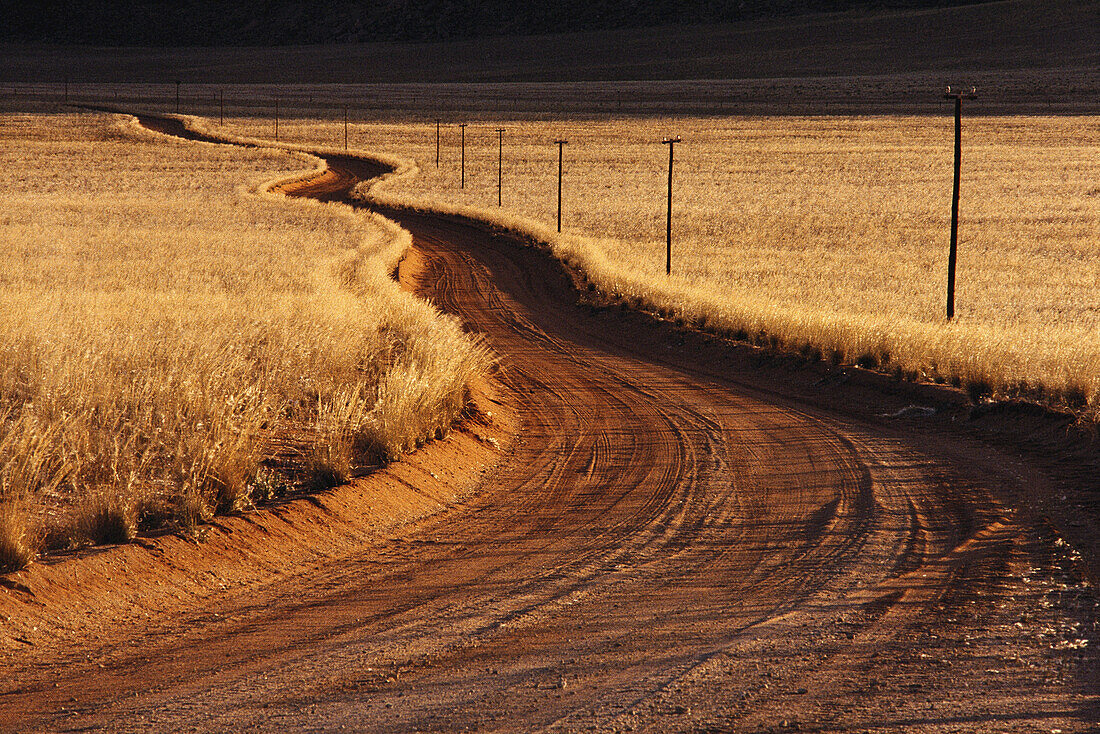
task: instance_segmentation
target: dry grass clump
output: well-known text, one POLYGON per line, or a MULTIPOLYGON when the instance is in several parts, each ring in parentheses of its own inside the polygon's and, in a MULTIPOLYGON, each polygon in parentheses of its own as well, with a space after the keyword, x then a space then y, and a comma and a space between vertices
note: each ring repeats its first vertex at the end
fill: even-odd
POLYGON ((273 496, 272 486, 283 486, 307 465, 327 467, 343 480, 351 467, 393 458, 457 419, 466 399, 466 383, 487 366, 488 354, 452 321, 398 289, 385 275, 408 238, 388 224, 340 207, 253 193, 265 179, 318 165, 314 159, 174 141, 145 132, 116 116, 13 116, 0 140, 0 230, 6 245, 0 252, 0 486, 1 543, 21 548, 25 535, 38 533, 52 544, 126 542, 141 527, 191 527, 218 512, 236 512, 273 496), (412 410, 392 397, 397 393, 416 403, 412 410))
POLYGON ((28 536, 28 521, 26 513, 18 501, 10 500, 0 502, 0 574, 22 569, 35 558, 34 544, 28 536))
MULTIPOLYGON (((549 122, 488 122, 466 128, 466 186, 459 188, 458 130, 444 126, 441 168, 435 168, 435 123, 357 125, 352 141, 419 161, 418 173, 372 189, 372 195, 388 201, 469 214, 532 234, 552 244, 560 257, 582 270, 610 298, 757 343, 886 370, 902 376, 963 384, 975 397, 1020 395, 1078 409, 1100 410, 1100 166, 1100 134, 1092 117, 976 117, 965 119, 957 319, 948 325, 943 318, 954 130, 947 106, 942 117, 670 118, 549 122), (674 133, 685 139, 676 150, 672 278, 664 275, 664 225, 668 151, 659 140, 674 133), (565 151, 564 234, 555 233, 557 152, 553 139, 568 138, 565 151), (497 127, 505 126, 504 209, 496 208, 497 127)), ((296 119, 285 124, 283 134, 301 140, 333 140, 340 124, 296 119)), ((228 128, 264 137, 266 120, 235 120, 228 128)))
POLYGON ((93 493, 76 505, 73 525, 74 539, 85 541, 95 545, 128 543, 135 537, 137 528, 134 514, 127 497, 119 495, 113 488, 107 488, 93 493))

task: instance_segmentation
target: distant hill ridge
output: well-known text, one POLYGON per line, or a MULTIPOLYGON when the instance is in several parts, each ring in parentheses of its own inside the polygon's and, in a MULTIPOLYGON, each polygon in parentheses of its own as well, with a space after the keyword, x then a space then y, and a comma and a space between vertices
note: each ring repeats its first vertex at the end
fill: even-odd
POLYGON ((431 41, 464 39, 498 35, 533 34, 689 24, 705 24, 833 11, 928 8, 977 4, 983 0, 568 0, 553 3, 542 0, 215 0, 4 0, 0 5, 5 22, 0 23, 0 41, 152 47, 179 46, 248 45, 258 46, 386 41, 431 41))

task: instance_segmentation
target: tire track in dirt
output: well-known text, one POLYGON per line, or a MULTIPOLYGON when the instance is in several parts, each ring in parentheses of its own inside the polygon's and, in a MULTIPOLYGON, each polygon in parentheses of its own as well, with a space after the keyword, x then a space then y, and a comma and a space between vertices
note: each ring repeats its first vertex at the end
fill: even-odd
MULTIPOLYGON (((661 731, 820 730, 1088 730, 1096 718, 1095 653, 1056 651, 1042 629, 1063 623, 1094 624, 1095 611, 1049 600, 1063 579, 1044 529, 995 499, 998 487, 1022 481, 997 454, 968 454, 963 462, 895 427, 814 408, 761 384, 750 374, 703 363, 675 330, 639 315, 579 306, 569 276, 549 256, 469 223, 409 212, 384 211, 414 233, 415 265, 403 268, 404 282, 486 337, 500 356, 499 383, 525 420, 509 459, 469 504, 421 523, 390 542, 217 608, 220 621, 198 620, 182 641, 136 640, 142 651, 104 654, 102 672, 71 672, 58 695, 4 696, 43 728, 337 729, 368 731, 481 729, 507 731, 596 729, 661 731), (95 675, 112 682, 88 688, 95 675)), ((325 174, 288 192, 340 200, 356 181, 380 173, 376 164, 340 156, 325 174)))

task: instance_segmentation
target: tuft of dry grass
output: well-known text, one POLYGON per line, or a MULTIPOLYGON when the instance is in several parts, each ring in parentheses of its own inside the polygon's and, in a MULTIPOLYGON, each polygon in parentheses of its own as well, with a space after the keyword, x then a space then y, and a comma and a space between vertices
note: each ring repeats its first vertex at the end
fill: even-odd
POLYGON ((32 562, 35 557, 34 544, 29 536, 27 513, 18 501, 10 500, 0 500, 0 573, 8 573, 20 570, 32 562))
MULTIPOLYGON (((975 398, 1020 396, 1080 410, 1100 411, 1100 194, 1100 137, 1092 117, 969 117, 965 119, 957 319, 946 323, 944 306, 953 150, 952 119, 946 107, 942 116, 651 118, 614 120, 494 121, 466 128, 466 188, 459 188, 458 131, 443 127, 442 166, 435 168, 435 123, 374 123, 355 126, 353 140, 406 158, 405 174, 373 187, 366 196, 391 203, 473 216, 547 241, 562 260, 583 271, 607 298, 758 344, 892 372, 900 376, 965 385, 975 398), (675 151, 672 276, 664 275, 664 227, 668 152, 659 140, 678 133, 685 141, 675 151), (565 138, 564 233, 555 233, 557 138, 565 138), (497 127, 504 127, 504 208, 496 207, 497 127)), ((303 119, 286 122, 285 129, 297 140, 332 140, 339 123, 303 119)), ((241 118, 226 125, 233 131, 263 137, 265 121, 241 118)))
POLYGON ((267 192, 265 182, 320 165, 312 156, 188 143, 145 132, 125 117, 100 115, 27 116, 6 118, 0 144, 0 232, 5 244, 0 258, 0 505, 26 507, 26 524, 10 513, 4 543, 15 547, 36 533, 58 546, 70 542, 126 542, 138 527, 193 527, 217 513, 236 512, 273 497, 270 489, 298 483, 315 455, 340 455, 342 481, 353 466, 394 458, 460 417, 466 383, 488 367, 489 353, 454 322, 401 290, 385 275, 410 242, 395 226, 338 205, 291 200, 267 192), (415 403, 414 410, 393 403, 394 392, 415 403))
POLYGON ((85 541, 94 545, 123 544, 132 541, 136 536, 137 528, 133 510, 128 497, 118 492, 113 488, 106 488, 92 493, 77 504, 74 522, 74 538, 85 541))

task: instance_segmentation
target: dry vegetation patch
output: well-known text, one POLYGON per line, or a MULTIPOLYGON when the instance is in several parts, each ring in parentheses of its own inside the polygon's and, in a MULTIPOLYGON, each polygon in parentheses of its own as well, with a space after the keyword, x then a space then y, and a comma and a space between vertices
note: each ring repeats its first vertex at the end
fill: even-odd
MULTIPOLYGON (((965 119, 957 319, 949 325, 943 319, 952 170, 952 121, 947 107, 942 117, 776 117, 484 122, 466 128, 466 186, 460 189, 458 129, 444 125, 441 167, 435 168, 435 122, 355 125, 352 143, 416 159, 420 173, 374 189, 373 195, 442 210, 461 211, 537 234, 613 298, 754 341, 919 378, 964 383, 975 394, 1021 395, 1079 408, 1100 406, 1100 152, 1100 132, 1093 117, 978 117, 965 119), (685 141, 676 149, 673 277, 664 276, 664 226, 668 152, 659 140, 678 133, 685 141), (564 235, 554 233, 558 137, 565 137, 564 235), (496 207, 497 127, 505 127, 503 210, 496 207)), ((283 124, 284 137, 301 140, 337 140, 340 123, 296 119, 283 124)), ((245 135, 270 136, 270 121, 248 118, 226 126, 245 135)))
POLYGON ((6 570, 25 563, 39 538, 49 546, 126 541, 139 529, 193 526, 217 512, 234 512, 324 474, 328 483, 344 480, 357 467, 390 459, 449 428, 465 407, 467 382, 488 365, 486 350, 463 334, 457 324, 398 289, 385 275, 408 244, 407 235, 381 220, 355 214, 349 208, 255 193, 264 180, 320 165, 307 156, 188 143, 145 132, 128 118, 101 115, 7 116, 0 127, 0 227, 5 245, 0 251, 0 563, 6 570))

